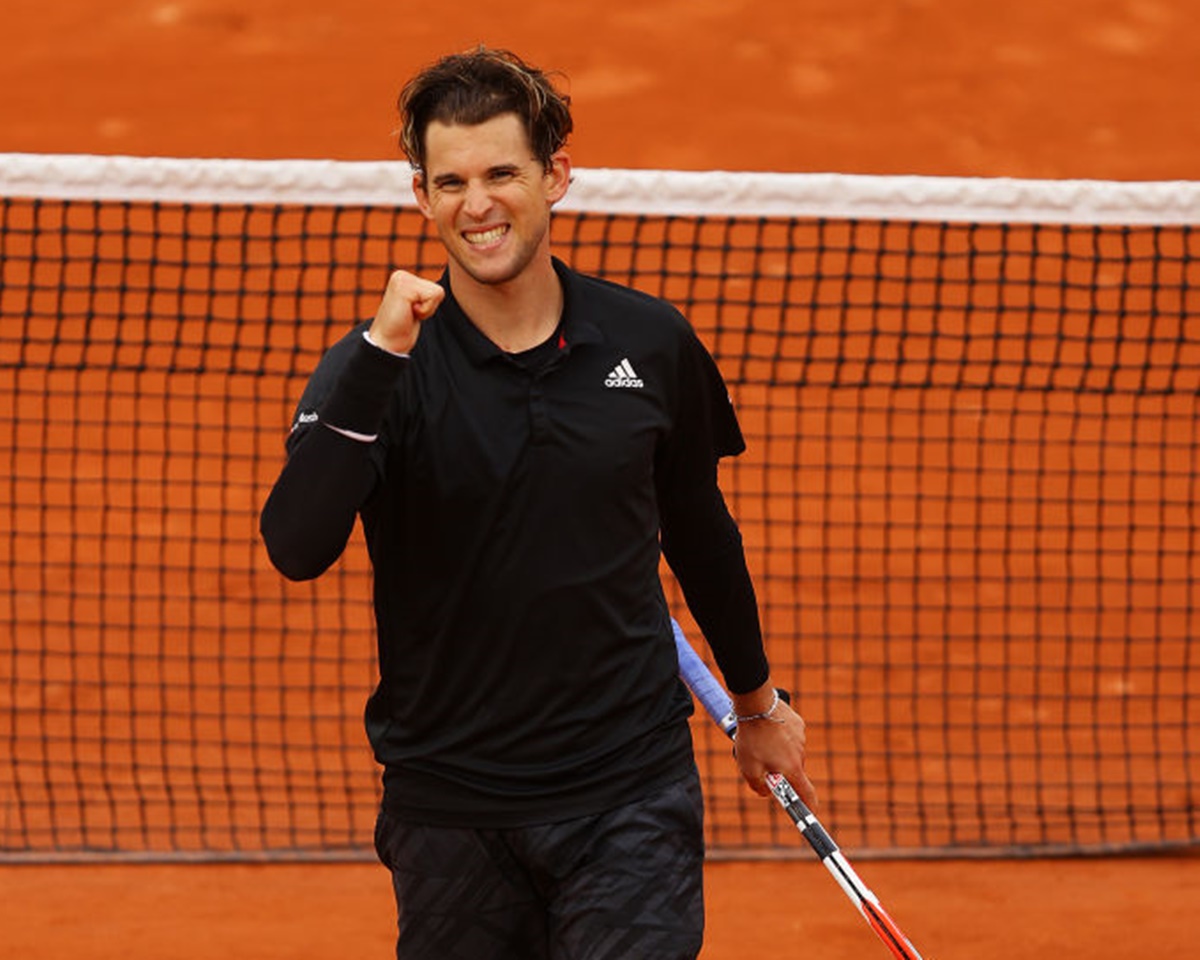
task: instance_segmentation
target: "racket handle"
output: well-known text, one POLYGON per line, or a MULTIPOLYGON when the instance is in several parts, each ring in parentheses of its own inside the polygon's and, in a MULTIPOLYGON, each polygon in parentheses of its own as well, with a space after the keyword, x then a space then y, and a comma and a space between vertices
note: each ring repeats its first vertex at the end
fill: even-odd
POLYGON ((687 640, 677 622, 672 618, 672 622, 681 676, 685 683, 713 720, 729 737, 736 731, 736 721, 731 699, 687 640))

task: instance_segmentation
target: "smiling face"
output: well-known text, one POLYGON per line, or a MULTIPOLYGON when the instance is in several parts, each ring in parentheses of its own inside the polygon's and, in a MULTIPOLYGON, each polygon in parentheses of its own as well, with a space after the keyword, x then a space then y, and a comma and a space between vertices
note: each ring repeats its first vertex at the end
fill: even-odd
POLYGON ((543 258, 548 266, 550 209, 565 194, 569 181, 569 160, 562 150, 553 155, 548 169, 534 157, 523 125, 516 115, 508 112, 473 126, 431 122, 425 132, 426 159, 423 176, 414 176, 414 191, 423 214, 434 223, 450 258, 451 283, 461 283, 467 277, 482 285, 501 285, 519 278, 532 263, 543 258))

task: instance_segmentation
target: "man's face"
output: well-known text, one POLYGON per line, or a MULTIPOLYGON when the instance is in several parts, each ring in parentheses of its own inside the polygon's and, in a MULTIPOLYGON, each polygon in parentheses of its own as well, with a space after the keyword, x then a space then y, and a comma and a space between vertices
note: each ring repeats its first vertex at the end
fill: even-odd
POLYGON ((478 283, 492 285, 504 284, 520 276, 536 255, 548 254, 550 211, 553 204, 565 194, 569 179, 569 162, 565 153, 554 154, 549 171, 534 157, 520 119, 514 114, 503 114, 477 125, 469 126, 432 122, 425 132, 426 161, 424 181, 414 179, 414 190, 423 213, 434 223, 451 259, 452 283, 457 268, 478 283))

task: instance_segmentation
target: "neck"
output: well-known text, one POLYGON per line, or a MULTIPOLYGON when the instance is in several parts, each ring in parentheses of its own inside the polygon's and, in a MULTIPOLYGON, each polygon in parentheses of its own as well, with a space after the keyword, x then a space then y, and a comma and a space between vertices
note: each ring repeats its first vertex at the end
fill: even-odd
POLYGON ((503 351, 513 353, 529 349, 547 341, 558 324, 563 310, 563 290, 549 257, 532 264, 511 280, 496 284, 480 283, 450 262, 450 279, 454 297, 475 326, 503 351))

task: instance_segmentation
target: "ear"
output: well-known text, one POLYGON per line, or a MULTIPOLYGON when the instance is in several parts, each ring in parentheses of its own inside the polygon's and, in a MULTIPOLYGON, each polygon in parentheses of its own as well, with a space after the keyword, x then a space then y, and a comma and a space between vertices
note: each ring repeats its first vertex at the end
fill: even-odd
POLYGON ((551 204, 557 203, 566 195, 571 179, 571 164, 569 156, 565 150, 559 150, 550 157, 550 164, 545 173, 546 192, 547 198, 551 204))
POLYGON ((431 206, 427 192, 425 188, 425 177, 423 172, 418 171, 414 171, 412 179, 412 191, 417 202, 418 207, 424 216, 428 219, 433 219, 431 206))

